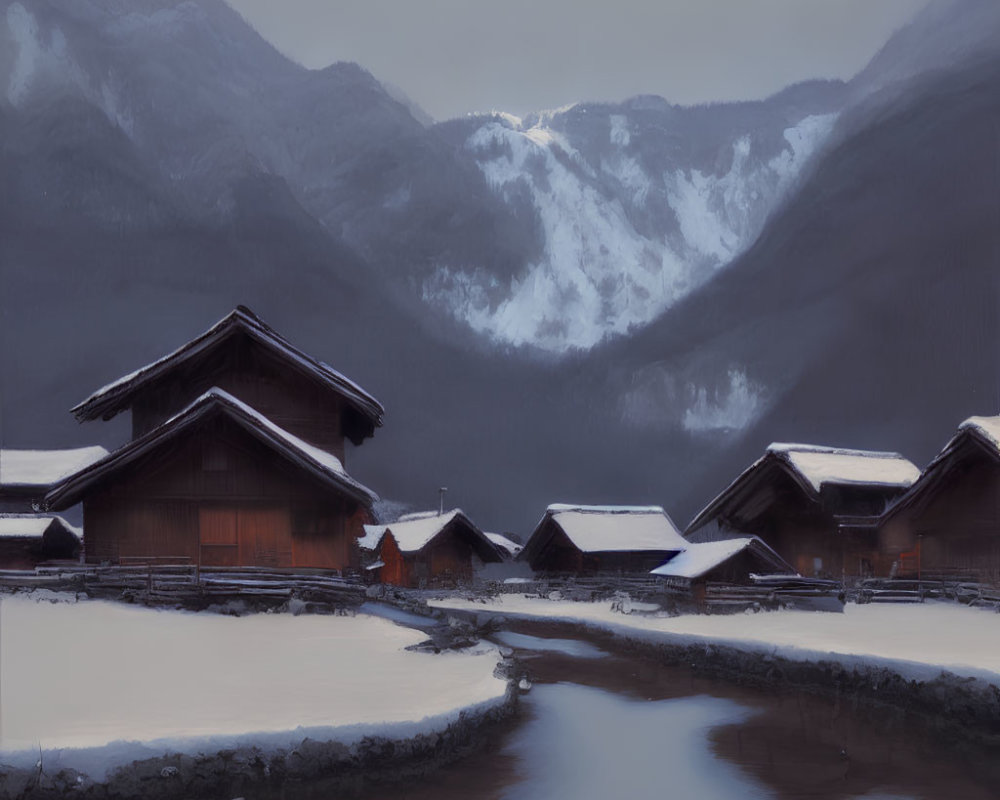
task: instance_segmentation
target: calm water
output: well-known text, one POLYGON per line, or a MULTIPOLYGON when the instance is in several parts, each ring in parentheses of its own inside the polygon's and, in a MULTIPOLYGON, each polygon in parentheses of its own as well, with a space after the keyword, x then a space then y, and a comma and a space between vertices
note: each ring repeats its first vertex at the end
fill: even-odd
POLYGON ((567 629, 547 623, 526 625, 498 635, 498 641, 517 650, 531 671, 534 687, 524 699, 523 712, 480 750, 422 783, 390 787, 365 795, 370 800, 513 800, 656 798, 712 800, 775 798, 782 800, 845 799, 996 800, 1000 795, 1000 753, 961 753, 944 748, 906 714, 849 705, 799 693, 755 691, 692 675, 690 670, 665 667, 645 660, 617 655, 611 639, 571 636, 567 629))

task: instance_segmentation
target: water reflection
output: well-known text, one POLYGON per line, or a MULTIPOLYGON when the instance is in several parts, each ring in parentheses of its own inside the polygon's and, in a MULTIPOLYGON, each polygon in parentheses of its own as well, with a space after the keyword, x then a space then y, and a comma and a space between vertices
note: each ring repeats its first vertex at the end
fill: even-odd
POLYGON ((631 798, 829 800, 993 800, 1000 796, 1000 752, 981 749, 959 751, 935 738, 922 721, 898 710, 836 701, 799 692, 758 690, 693 674, 690 669, 664 666, 646 659, 622 654, 612 637, 580 632, 554 623, 524 623, 500 638, 506 646, 526 645, 518 650, 536 686, 525 698, 521 716, 496 733, 483 748, 425 781, 382 788, 364 796, 372 800, 519 800, 631 798))
POLYGON ((714 755, 708 737, 712 727, 744 721, 753 711, 729 700, 704 696, 648 702, 619 696, 613 693, 571 684, 538 687, 532 694, 531 703, 534 718, 519 731, 507 750, 520 760, 522 778, 501 795, 505 800, 538 800, 542 798, 575 798, 579 800, 604 800, 615 797, 668 797, 719 800, 772 797, 753 777, 714 755))

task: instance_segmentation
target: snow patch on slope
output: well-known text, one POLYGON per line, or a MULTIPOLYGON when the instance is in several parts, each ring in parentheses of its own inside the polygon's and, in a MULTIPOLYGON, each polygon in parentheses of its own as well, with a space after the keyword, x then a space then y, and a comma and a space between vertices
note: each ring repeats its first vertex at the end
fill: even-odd
POLYGON ((831 130, 836 114, 808 116, 783 132, 784 147, 767 161, 754 155, 754 135, 748 132, 734 141, 729 169, 721 175, 692 169, 674 169, 656 175, 637 158, 628 116, 621 114, 608 115, 608 148, 598 161, 588 161, 573 145, 567 135, 551 127, 552 115, 531 118, 532 125, 510 115, 493 114, 467 140, 465 146, 472 153, 492 190, 509 201, 527 194, 537 211, 545 241, 543 256, 506 284, 473 265, 441 265, 423 285, 423 299, 444 307, 478 331, 504 343, 534 345, 555 352, 588 347, 651 321, 741 253, 754 239, 772 209, 831 130), (644 225, 637 221, 654 195, 674 213, 644 225))
POLYGON ((134 124, 133 115, 121 98, 117 78, 110 70, 98 83, 88 76, 73 57, 62 29, 54 28, 46 34, 40 28, 36 17, 20 3, 13 3, 7 8, 6 21, 9 37, 13 41, 16 51, 7 84, 6 98, 15 107, 23 105, 33 91, 43 83, 58 85, 74 89, 104 112, 109 121, 131 136, 134 124))
POLYGON ((8 101, 15 106, 19 105, 26 96, 31 81, 36 72, 44 54, 44 49, 39 39, 38 23, 22 4, 14 3, 7 8, 6 20, 9 33, 16 47, 17 52, 8 82, 7 95, 8 101))
POLYGON ((443 303, 475 329, 512 344, 534 344, 553 351, 592 346, 609 334, 626 333, 631 326, 642 324, 691 288, 692 277, 685 265, 663 240, 648 239, 635 231, 620 201, 604 192, 591 168, 558 132, 538 127, 518 131, 496 120, 483 126, 472 135, 465 146, 483 156, 479 164, 491 188, 501 194, 528 186, 542 223, 546 241, 543 259, 529 266, 524 275, 511 281, 504 300, 495 305, 488 300, 497 283, 472 271, 453 271, 443 268, 424 286, 424 299, 443 303))
POLYGON ((694 433, 745 429, 758 417, 763 405, 762 388, 750 381, 745 371, 738 369, 731 369, 728 374, 728 385, 720 391, 711 392, 705 387, 690 387, 695 397, 694 402, 684 413, 682 423, 685 430, 694 433))

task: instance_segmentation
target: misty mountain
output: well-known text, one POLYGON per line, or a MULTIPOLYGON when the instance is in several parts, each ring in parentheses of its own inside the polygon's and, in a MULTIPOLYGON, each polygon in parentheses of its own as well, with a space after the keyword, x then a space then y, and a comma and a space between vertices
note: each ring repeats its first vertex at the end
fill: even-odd
POLYGON ((663 503, 681 524, 772 440, 802 439, 819 443, 898 450, 920 463, 928 460, 962 418, 998 409, 1000 211, 995 170, 1000 66, 985 50, 952 63, 937 28, 917 21, 905 33, 912 44, 887 43, 869 86, 818 81, 793 87, 766 101, 683 109, 649 96, 614 104, 585 104, 517 120, 501 113, 425 126, 361 67, 343 63, 312 73, 282 58, 222 2, 23 1, 0 5, 0 419, 4 447, 117 445, 128 435, 122 420, 78 426, 66 410, 105 382, 159 357, 244 302, 299 346, 334 365, 372 391, 387 406, 386 427, 346 457, 351 473, 386 496, 419 507, 435 504, 439 485, 484 526, 527 532, 549 501, 663 503), (893 55, 922 47, 945 53, 930 73, 893 55), (539 347, 564 354, 558 359, 537 357, 539 347))
POLYGON ((848 94, 839 82, 811 82, 763 102, 680 108, 656 97, 640 97, 615 105, 582 104, 521 119, 502 114, 462 119, 429 127, 412 104, 355 64, 340 63, 312 72, 282 57, 221 0, 151 0, 126 6, 115 0, 6 0, 0 38, 6 39, 0 71, 8 105, 20 113, 51 104, 54 96, 72 98, 101 112, 159 179, 158 191, 173 193, 190 214, 224 222, 233 209, 232 187, 248 171, 282 178, 301 206, 378 270, 406 300, 451 314, 494 341, 560 352, 585 347, 650 321, 743 251, 829 134, 848 94))

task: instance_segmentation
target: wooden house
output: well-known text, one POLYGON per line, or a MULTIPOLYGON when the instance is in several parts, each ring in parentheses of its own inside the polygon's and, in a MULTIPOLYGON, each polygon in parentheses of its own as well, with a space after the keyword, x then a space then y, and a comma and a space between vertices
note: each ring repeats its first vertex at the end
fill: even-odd
POLYGON ((427 512, 405 515, 395 522, 384 525, 365 525, 365 535, 359 542, 360 546, 376 554, 377 578, 380 582, 404 587, 421 588, 428 586, 453 586, 471 582, 479 566, 504 561, 504 553, 460 510, 456 509, 443 513, 427 512))
POLYGON ((88 466, 108 454, 105 448, 98 446, 58 450, 28 450, 0 449, 0 513, 7 514, 14 513, 29 514, 38 510, 47 492, 56 484, 75 472, 88 466))
POLYGON ((80 420, 107 418, 130 408, 133 415, 133 439, 122 448, 62 481, 46 495, 47 505, 56 510, 81 501, 84 508, 84 553, 88 563, 157 561, 219 566, 313 567, 340 570, 356 567, 355 541, 369 517, 375 494, 350 477, 343 466, 344 438, 359 444, 381 424, 382 406, 353 382, 295 348, 242 306, 203 334, 166 357, 100 390, 73 410, 80 420))
POLYGON ((646 573, 689 546, 661 506, 594 506, 554 504, 549 506, 518 557, 538 572, 555 574, 646 573))
POLYGON ((772 444, 762 458, 755 462, 694 518, 684 533, 690 541, 710 541, 756 534, 803 575, 836 578, 887 574, 891 564, 879 550, 877 531, 879 516, 916 480, 920 470, 899 454, 791 444, 772 444))
POLYGON ((81 546, 82 532, 58 515, 42 514, 5 514, 0 514, 0 569, 30 569, 40 564, 55 561, 78 561, 81 546))
POLYGON ((740 585, 750 585, 750 575, 796 575, 795 570, 759 537, 753 536, 689 544, 685 550, 650 572, 676 585, 692 589, 710 582, 740 585))
POLYGON ((960 425, 957 432, 903 496, 884 513, 879 524, 880 546, 887 558, 896 561, 898 574, 915 577, 919 569, 923 576, 934 575, 1000 583, 1000 416, 971 417, 960 425))

